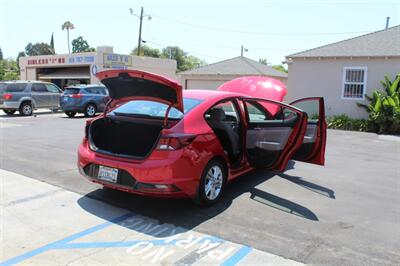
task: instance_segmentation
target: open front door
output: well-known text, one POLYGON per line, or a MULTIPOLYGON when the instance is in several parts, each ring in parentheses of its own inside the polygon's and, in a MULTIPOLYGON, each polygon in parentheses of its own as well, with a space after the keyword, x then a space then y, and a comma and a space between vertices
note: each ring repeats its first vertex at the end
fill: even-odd
POLYGON ((325 118, 324 99, 321 97, 312 97, 308 98, 305 98, 294 101, 290 105, 302 110, 307 113, 308 118, 307 123, 307 127, 305 135, 301 146, 295 153, 292 159, 306 162, 320 165, 324 165, 325 157, 325 150, 327 133, 326 127, 327 129, 325 118))
POLYGON ((284 171, 290 158, 293 154, 302 144, 303 138, 306 128, 306 114, 302 111, 285 104, 273 101, 262 99, 246 98, 242 99, 246 117, 246 148, 248 161, 252 167, 281 171, 284 171))

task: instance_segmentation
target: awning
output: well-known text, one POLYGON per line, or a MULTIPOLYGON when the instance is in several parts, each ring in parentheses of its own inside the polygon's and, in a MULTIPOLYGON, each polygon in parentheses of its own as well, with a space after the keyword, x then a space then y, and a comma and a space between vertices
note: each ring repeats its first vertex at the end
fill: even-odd
POLYGON ((39 79, 90 79, 90 75, 89 70, 88 68, 60 68, 62 69, 57 69, 53 72, 48 74, 39 74, 39 79))

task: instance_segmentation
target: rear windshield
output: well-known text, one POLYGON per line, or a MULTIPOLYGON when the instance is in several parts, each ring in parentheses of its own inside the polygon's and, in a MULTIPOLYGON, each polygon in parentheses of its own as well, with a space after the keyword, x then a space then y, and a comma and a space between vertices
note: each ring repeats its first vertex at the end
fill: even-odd
MULTIPOLYGON (((151 101, 139 100, 135 100, 127 103, 117 108, 110 113, 114 115, 129 116, 136 116, 149 117, 164 118, 168 105, 162 103, 151 101)), ((184 109, 184 113, 183 113, 176 109, 172 108, 169 113, 168 118, 173 119, 182 119, 183 115, 187 113, 196 106, 201 103, 201 100, 197 99, 188 98, 184 98, 183 101, 184 109)))
POLYGON ((26 86, 26 84, 24 83, 16 83, 14 84, 7 84, 4 91, 7 92, 21 92, 25 90, 26 86))
POLYGON ((70 88, 66 88, 63 93, 66 95, 74 94, 78 94, 80 91, 80 89, 70 88))

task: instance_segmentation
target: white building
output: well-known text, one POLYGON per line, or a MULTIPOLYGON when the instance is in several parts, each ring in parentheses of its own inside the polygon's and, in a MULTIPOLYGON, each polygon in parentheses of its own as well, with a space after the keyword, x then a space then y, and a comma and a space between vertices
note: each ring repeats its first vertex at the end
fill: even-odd
POLYGON ((95 76, 97 72, 108 69, 137 69, 162 75, 176 80, 176 60, 134 56, 130 55, 115 54, 112 47, 103 46, 98 48, 95 52, 34 56, 22 57, 19 59, 20 71, 20 80, 40 80, 52 82, 62 88, 67 85, 74 84, 79 84, 100 83, 95 76))
POLYGON ((265 76, 274 78, 279 80, 286 84, 287 78, 287 73, 282 72, 253 60, 242 56, 218 62, 194 69, 178 73, 182 85, 184 89, 205 89, 214 90, 224 83, 236 78, 246 76, 265 76))
POLYGON ((400 73, 400 25, 394 27, 316 48, 293 54, 286 57, 289 75, 288 80, 288 89, 286 100, 289 102, 296 99, 311 96, 321 96, 325 97, 326 115, 329 116, 341 114, 345 114, 355 118, 362 118, 367 116, 366 110, 359 108, 356 104, 357 102, 366 103, 365 94, 371 95, 374 89, 381 89, 380 81, 387 75, 393 78, 400 73))

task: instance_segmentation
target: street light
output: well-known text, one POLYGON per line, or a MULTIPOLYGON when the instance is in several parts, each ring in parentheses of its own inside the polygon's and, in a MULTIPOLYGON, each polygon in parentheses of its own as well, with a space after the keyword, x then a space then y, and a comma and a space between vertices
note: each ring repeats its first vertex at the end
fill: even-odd
POLYGON ((144 17, 147 17, 148 20, 150 20, 153 18, 149 15, 144 15, 144 11, 143 7, 141 7, 141 11, 140 16, 135 14, 132 8, 129 8, 130 14, 135 16, 139 18, 140 20, 139 30, 138 45, 137 53, 138 57, 140 55, 140 51, 142 40, 141 36, 142 28, 142 22, 144 17))

